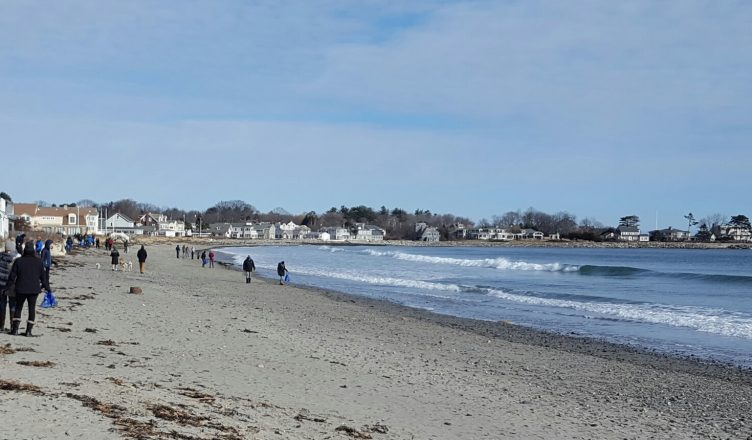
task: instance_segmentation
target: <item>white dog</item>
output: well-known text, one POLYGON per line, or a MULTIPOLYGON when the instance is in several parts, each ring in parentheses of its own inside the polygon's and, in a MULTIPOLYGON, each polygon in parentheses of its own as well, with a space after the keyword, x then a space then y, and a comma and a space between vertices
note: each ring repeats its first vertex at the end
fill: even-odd
POLYGON ((101 266, 100 267, 100 263, 96 263, 96 269, 99 270, 101 266))
POLYGON ((129 260, 127 264, 127 270, 128 272, 132 272, 133 266, 132 260, 129 260))

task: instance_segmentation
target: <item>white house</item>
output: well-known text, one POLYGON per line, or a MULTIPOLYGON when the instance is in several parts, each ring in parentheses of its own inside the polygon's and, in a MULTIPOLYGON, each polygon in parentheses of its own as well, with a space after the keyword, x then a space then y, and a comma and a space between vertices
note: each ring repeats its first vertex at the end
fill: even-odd
POLYGON ((161 236, 172 237, 178 237, 185 236, 185 223, 181 220, 163 220, 158 223, 157 228, 157 234, 161 236))
POLYGON ((88 208, 72 207, 65 205, 57 207, 39 207, 36 203, 24 204, 14 204, 14 212, 17 217, 26 220, 30 225, 33 230, 40 230, 49 233, 59 233, 68 235, 83 234, 97 234, 99 230, 98 212, 96 208, 88 208))
POLYGON ((377 226, 371 225, 367 225, 364 223, 356 223, 356 227, 355 234, 351 235, 350 239, 356 241, 383 241, 385 233, 386 231, 377 226))
POLYGON ((325 227, 321 228, 319 232, 325 232, 329 234, 331 240, 338 241, 350 240, 350 232, 347 228, 337 227, 325 227))
POLYGON ((316 232, 312 231, 307 234, 306 233, 305 239, 317 239, 323 241, 329 241, 331 238, 329 233, 327 232, 316 232))
POLYGON ((720 227, 720 231, 721 237, 725 237, 730 238, 735 241, 746 242, 752 241, 752 232, 748 229, 739 226, 737 225, 725 224, 720 227))
POLYGON ((145 226, 136 226, 136 223, 132 219, 125 215, 120 213, 117 213, 104 220, 101 230, 105 234, 114 232, 123 233, 129 235, 143 235, 145 230, 145 226))
POLYGON ((524 229, 521 233, 522 238, 527 239, 531 239, 542 240, 544 236, 545 235, 541 232, 534 229, 524 229))
POLYGON ((11 201, 4 198, 5 197, 0 197, 0 239, 5 240, 10 236, 10 218, 13 214, 13 205, 11 201))

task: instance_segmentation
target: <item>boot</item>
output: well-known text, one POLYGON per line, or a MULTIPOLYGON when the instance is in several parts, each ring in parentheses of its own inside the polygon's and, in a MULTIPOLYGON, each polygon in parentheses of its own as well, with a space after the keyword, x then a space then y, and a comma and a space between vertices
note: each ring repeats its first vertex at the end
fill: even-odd
POLYGON ((13 319, 11 324, 11 328, 10 335, 14 335, 14 336, 18 335, 18 331, 20 324, 20 319, 13 319))
POLYGON ((5 310, 1 310, 3 311, 0 311, 0 333, 4 333, 5 329, 4 327, 6 316, 5 310))
POLYGON ((27 324, 24 336, 28 337, 32 337, 32 331, 34 324, 35 323, 31 321, 27 321, 27 324))

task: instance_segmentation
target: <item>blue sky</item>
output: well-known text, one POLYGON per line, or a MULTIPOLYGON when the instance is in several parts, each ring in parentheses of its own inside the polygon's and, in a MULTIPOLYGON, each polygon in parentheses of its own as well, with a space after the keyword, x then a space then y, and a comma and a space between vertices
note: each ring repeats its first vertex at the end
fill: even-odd
POLYGON ((636 214, 652 229, 658 210, 660 227, 682 225, 689 210, 699 217, 715 213, 752 215, 748 171, 752 158, 752 3, 745 1, 457 1, 417 0, 409 2, 367 0, 287 1, 49 1, 5 0, 0 3, 0 128, 4 167, 0 186, 17 201, 115 200, 125 198, 188 209, 204 209, 221 200, 244 199, 264 212, 280 206, 294 213, 360 204, 465 215, 475 220, 530 206, 551 213, 564 210, 613 225, 621 215, 636 214))

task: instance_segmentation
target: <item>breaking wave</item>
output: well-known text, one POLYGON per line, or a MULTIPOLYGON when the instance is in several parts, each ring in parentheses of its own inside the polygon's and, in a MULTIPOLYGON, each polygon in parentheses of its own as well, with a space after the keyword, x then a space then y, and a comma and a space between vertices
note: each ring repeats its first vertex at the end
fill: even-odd
POLYGON ((398 260, 429 263, 436 264, 443 264, 470 267, 481 267, 505 270, 536 271, 559 272, 575 272, 579 270, 579 266, 556 263, 533 263, 522 261, 515 261, 504 258, 470 259, 463 259, 444 257, 429 256, 417 254, 412 254, 396 251, 380 251, 369 249, 360 252, 369 255, 390 257, 398 260))

